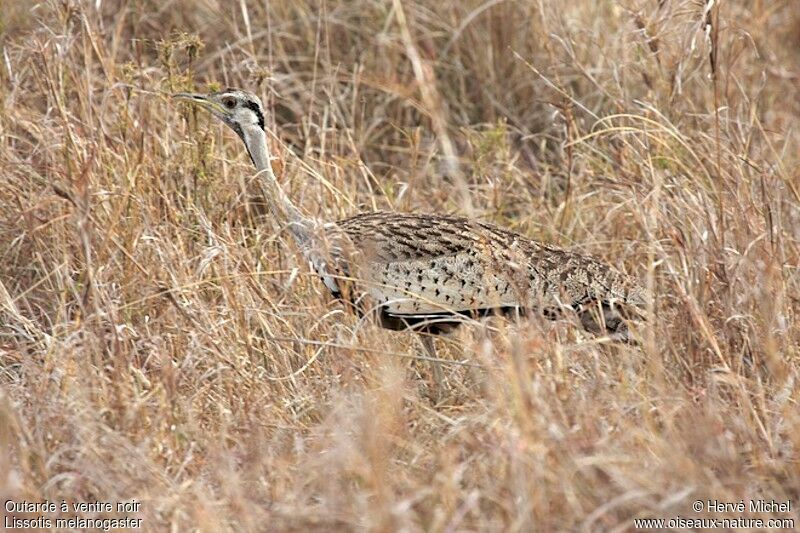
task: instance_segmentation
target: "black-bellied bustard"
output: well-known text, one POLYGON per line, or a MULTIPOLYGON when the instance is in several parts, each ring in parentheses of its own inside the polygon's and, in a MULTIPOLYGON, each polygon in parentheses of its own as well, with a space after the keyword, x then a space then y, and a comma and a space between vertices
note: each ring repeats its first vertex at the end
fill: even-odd
MULTIPOLYGON (((449 331, 463 321, 464 317, 499 312, 536 310, 547 316, 559 315, 565 308, 576 312, 587 329, 627 338, 626 312, 644 304, 643 290, 635 280, 597 259, 531 240, 518 234, 487 223, 450 216, 388 212, 363 213, 340 221, 326 223, 304 216, 280 188, 271 165, 262 104, 255 95, 235 88, 205 95, 182 93, 174 95, 201 105, 234 130, 243 141, 266 189, 266 198, 271 215, 289 231, 297 245, 333 296, 351 304, 357 312, 376 311, 381 326, 396 330, 404 329, 433 334, 449 331)), ((423 342, 432 359, 436 359, 431 338, 423 334, 423 342)), ((440 366, 434 362, 434 377, 440 386, 442 378, 440 366)))

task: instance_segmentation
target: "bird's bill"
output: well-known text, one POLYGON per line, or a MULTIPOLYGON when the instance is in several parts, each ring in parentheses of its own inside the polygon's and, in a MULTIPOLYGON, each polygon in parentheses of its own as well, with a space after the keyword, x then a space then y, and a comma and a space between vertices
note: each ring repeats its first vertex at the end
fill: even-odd
POLYGON ((213 101, 208 96, 201 94, 180 92, 182 93, 176 93, 172 95, 173 98, 181 100, 185 100, 192 103, 197 104, 215 114, 226 116, 227 114, 226 110, 219 104, 213 101))

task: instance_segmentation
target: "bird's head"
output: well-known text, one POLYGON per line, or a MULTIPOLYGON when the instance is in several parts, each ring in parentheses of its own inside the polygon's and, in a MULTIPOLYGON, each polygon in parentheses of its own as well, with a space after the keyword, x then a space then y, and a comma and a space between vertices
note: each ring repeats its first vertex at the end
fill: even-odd
POLYGON ((258 127, 263 131, 265 127, 264 111, 260 99, 254 94, 234 88, 228 88, 222 91, 205 94, 187 93, 178 93, 173 95, 174 98, 185 100, 198 105, 210 112, 230 127, 246 142, 245 133, 253 128, 258 127))

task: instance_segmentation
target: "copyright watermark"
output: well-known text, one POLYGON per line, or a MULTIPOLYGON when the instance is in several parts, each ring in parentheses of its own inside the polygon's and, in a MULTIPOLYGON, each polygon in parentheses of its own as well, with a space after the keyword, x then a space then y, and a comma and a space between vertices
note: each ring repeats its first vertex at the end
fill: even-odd
POLYGON ((690 507, 693 512, 706 514, 708 516, 696 517, 684 517, 679 515, 671 518, 634 518, 634 529, 737 529, 741 528, 756 529, 795 529, 795 519, 788 516, 779 515, 787 515, 793 511, 793 505, 791 500, 752 499, 729 502, 712 499, 703 500, 699 499, 692 502, 690 507), (746 516, 744 515, 773 515, 771 516, 746 516))

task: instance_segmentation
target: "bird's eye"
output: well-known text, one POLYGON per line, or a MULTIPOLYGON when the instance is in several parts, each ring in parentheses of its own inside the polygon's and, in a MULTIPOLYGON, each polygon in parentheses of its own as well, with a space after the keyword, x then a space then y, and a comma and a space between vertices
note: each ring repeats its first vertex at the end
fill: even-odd
POLYGON ((227 108, 229 109, 233 109, 235 107, 236 103, 235 99, 231 97, 227 97, 222 100, 223 105, 227 108))

